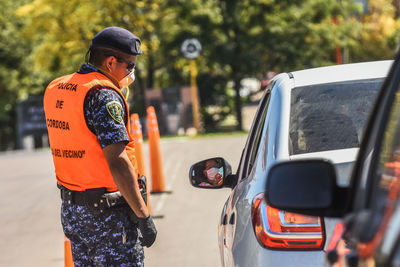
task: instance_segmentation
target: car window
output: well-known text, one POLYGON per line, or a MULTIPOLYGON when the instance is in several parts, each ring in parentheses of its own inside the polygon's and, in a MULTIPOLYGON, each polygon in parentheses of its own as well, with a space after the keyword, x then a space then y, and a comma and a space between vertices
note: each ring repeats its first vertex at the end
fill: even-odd
POLYGON ((289 130, 289 150, 291 155, 296 154, 359 147, 360 139, 371 108, 377 93, 383 81, 383 77, 378 79, 374 79, 350 81, 315 85, 294 88, 291 93, 290 129, 289 130))
POLYGON ((382 141, 382 144, 378 153, 377 162, 377 166, 373 178, 372 189, 373 187, 372 196, 370 199, 369 205, 374 212, 374 216, 377 221, 382 221, 384 216, 388 216, 387 212, 393 213, 395 201, 399 198, 400 180, 400 93, 399 91, 395 94, 395 98, 389 114, 388 122, 387 122, 382 141))
POLYGON ((250 134, 249 134, 246 154, 244 158, 241 159, 245 161, 244 163, 242 172, 241 179, 247 178, 252 169, 256 157, 256 153, 260 144, 261 139, 261 135, 265 122, 265 117, 268 109, 270 97, 270 92, 276 81, 272 81, 266 88, 266 94, 263 101, 260 105, 259 110, 256 116, 254 124, 250 134))
POLYGON ((379 159, 376 173, 376 177, 379 181, 379 186, 382 190, 378 191, 375 197, 379 198, 383 197, 386 198, 395 182, 400 182, 400 92, 396 92, 395 99, 390 113, 389 120, 386 127, 382 145, 378 158, 379 159))
POLYGON ((371 173, 371 178, 367 184, 367 191, 371 192, 367 199, 364 210, 369 210, 369 219, 365 221, 365 226, 360 225, 364 230, 360 239, 369 244, 374 244, 373 247, 380 245, 380 247, 375 258, 377 264, 384 264, 388 259, 393 249, 396 245, 396 241, 399 234, 400 210, 400 92, 397 90, 392 99, 392 104, 388 110, 387 123, 385 120, 382 137, 377 139, 376 154, 374 161, 374 166, 371 173))
POLYGON ((268 96, 268 100, 267 101, 261 117, 259 126, 255 134, 255 139, 254 144, 251 151, 249 161, 249 167, 247 171, 247 175, 249 175, 254 165, 255 160, 257 155, 258 149, 261 142, 262 137, 262 133, 264 128, 266 117, 270 100, 270 96, 268 96))

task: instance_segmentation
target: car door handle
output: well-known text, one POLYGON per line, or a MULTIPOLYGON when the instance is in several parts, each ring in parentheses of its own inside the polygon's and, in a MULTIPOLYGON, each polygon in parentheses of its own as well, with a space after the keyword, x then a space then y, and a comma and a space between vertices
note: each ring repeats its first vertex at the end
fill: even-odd
POLYGON ((230 216, 229 224, 233 225, 234 223, 235 225, 235 213, 232 213, 231 218, 230 216))

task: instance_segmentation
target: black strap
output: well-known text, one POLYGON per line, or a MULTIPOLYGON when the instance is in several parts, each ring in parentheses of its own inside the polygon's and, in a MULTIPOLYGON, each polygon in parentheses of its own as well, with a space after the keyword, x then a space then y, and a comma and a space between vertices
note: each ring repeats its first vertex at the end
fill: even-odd
POLYGON ((87 205, 91 206, 93 205, 96 207, 101 206, 112 207, 118 205, 125 204, 127 203, 119 191, 111 192, 107 192, 105 188, 100 188, 88 189, 84 191, 76 191, 70 190, 64 187, 59 185, 61 195, 61 199, 68 202, 68 204, 87 205), (96 203, 99 205, 94 205, 96 203))
POLYGON ((63 200, 68 202, 68 204, 73 204, 80 205, 84 206, 86 202, 85 201, 85 191, 73 191, 66 188, 60 188, 61 198, 63 200))
POLYGON ((128 206, 127 203, 120 193, 119 191, 113 192, 107 192, 106 188, 100 188, 88 189, 84 191, 73 191, 66 188, 62 186, 58 185, 60 189, 61 195, 61 199, 69 204, 73 204, 77 205, 84 206, 88 209, 95 214, 99 214, 103 212, 108 209, 113 208, 128 206))

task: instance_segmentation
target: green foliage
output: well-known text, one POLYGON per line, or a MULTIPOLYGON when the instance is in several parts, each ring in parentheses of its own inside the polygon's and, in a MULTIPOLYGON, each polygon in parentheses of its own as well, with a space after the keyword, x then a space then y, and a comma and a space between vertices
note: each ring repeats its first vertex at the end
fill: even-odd
POLYGON ((239 96, 240 80, 246 77, 262 77, 266 71, 273 70, 277 72, 294 70, 303 68, 334 64, 334 52, 336 45, 351 43, 357 34, 359 28, 355 19, 349 20, 344 20, 359 9, 349 0, 338 1, 334 0, 275 1, 261 0, 214 0, 203 1, 178 2, 175 9, 184 25, 193 25, 192 28, 183 30, 177 37, 181 41, 185 38, 195 36, 203 43, 202 60, 207 64, 199 68, 204 71, 224 75, 227 79, 232 81, 236 93, 235 100, 235 111, 237 115, 238 128, 241 129, 241 100, 239 96), (335 26, 332 21, 333 14, 342 22, 335 26))
POLYGON ((299 4, 288 5, 281 2, 274 4, 273 9, 269 14, 266 14, 266 26, 263 32, 267 39, 265 45, 270 52, 266 57, 266 63, 269 69, 275 69, 279 72, 333 64, 335 62, 334 51, 336 45, 343 45, 355 38, 358 32, 358 23, 355 19, 345 20, 344 18, 357 11, 357 7, 350 5, 351 1, 321 0, 309 0, 299 2, 299 4), (335 25, 333 21, 334 16, 340 22, 335 25))
POLYGON ((0 16, 0 149, 14 148, 16 102, 32 94, 42 94, 49 81, 58 76, 76 71, 83 62, 92 37, 103 28, 110 26, 119 26, 130 30, 142 39, 144 55, 139 56, 135 83, 131 89, 133 93, 133 111, 144 115, 144 94, 146 88, 158 88, 177 87, 189 83, 189 61, 181 56, 180 47, 185 39, 193 37, 199 39, 203 47, 201 55, 196 61, 199 72, 198 82, 204 121, 212 128, 229 113, 236 112, 240 128, 241 114, 240 81, 247 77, 263 77, 266 71, 279 72, 335 64, 335 48, 348 49, 350 62, 390 58, 398 46, 400 34, 400 23, 397 1, 370 0, 370 14, 361 14, 361 7, 352 0, 139 0, 100 0, 96 1, 82 0, 18 0, 12 1, 0 0, 1 7, 0 16), (229 95, 232 90, 237 96, 229 95))
POLYGON ((229 97, 226 93, 226 87, 227 81, 226 77, 220 74, 209 72, 211 73, 201 73, 197 78, 198 82, 197 82, 201 107, 202 105, 201 112, 204 127, 206 131, 210 130, 214 130, 217 128, 217 124, 224 120, 228 115, 232 113, 233 106, 232 103, 229 103, 229 97))
POLYGON ((13 11, 25 1, 14 1, 0 0, 0 32, 0 150, 3 150, 15 148, 16 122, 16 114, 15 109, 17 100, 25 97, 29 94, 34 94, 38 91, 34 78, 38 78, 31 72, 32 58, 30 56, 31 48, 29 43, 21 36, 21 30, 25 23, 25 19, 17 17, 13 11))
MULTIPOLYGON (((172 29, 170 21, 174 19, 164 1, 158 0, 130 1, 125 0, 117 1, 110 0, 90 1, 71 0, 66 2, 62 0, 35 0, 20 8, 17 12, 19 16, 28 18, 29 22, 24 31, 25 36, 33 43, 35 63, 35 69, 54 77, 70 72, 76 71, 83 62, 92 37, 103 28, 111 26, 119 26, 130 30, 142 39, 142 49, 145 54, 138 59, 137 74, 137 81, 133 89, 135 99, 144 99, 144 89, 154 87, 157 76, 156 71, 161 68, 165 59, 160 48, 160 39, 168 40, 167 31, 172 29)), ((142 103, 135 103, 134 107, 143 106, 142 103)), ((143 113, 144 109, 133 111, 143 113)))
POLYGON ((360 33, 357 38, 357 41, 350 47, 351 51, 350 53, 352 60, 357 61, 392 59, 395 52, 398 49, 400 37, 400 20, 395 18, 395 8, 390 1, 383 0, 370 1, 370 13, 361 17, 362 24, 360 33))

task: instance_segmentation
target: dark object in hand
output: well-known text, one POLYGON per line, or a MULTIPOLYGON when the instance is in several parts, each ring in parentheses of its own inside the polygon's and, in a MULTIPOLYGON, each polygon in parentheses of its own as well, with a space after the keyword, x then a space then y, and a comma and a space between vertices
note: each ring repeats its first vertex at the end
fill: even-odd
POLYGON ((148 218, 138 218, 138 227, 142 235, 141 241, 143 246, 149 247, 153 244, 155 240, 157 235, 157 231, 155 225, 151 216, 146 217, 148 218))

